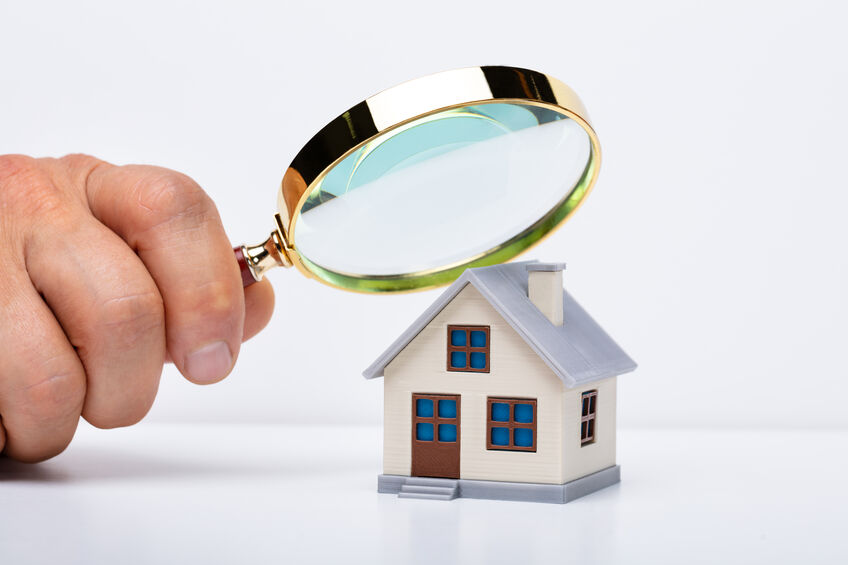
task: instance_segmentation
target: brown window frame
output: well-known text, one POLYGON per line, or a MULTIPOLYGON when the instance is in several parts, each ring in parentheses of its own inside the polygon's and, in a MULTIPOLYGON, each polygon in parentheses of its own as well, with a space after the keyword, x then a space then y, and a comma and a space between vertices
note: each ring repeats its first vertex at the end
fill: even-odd
POLYGON ((537 452, 537 430, 538 412, 537 399, 517 398, 487 397, 486 418, 487 422, 486 441, 487 450, 537 452), (533 408, 533 421, 529 423, 516 422, 514 416, 514 404, 530 404, 533 408), (533 445, 531 447, 519 446, 514 445, 514 434, 513 430, 519 428, 532 430, 533 445), (492 403, 503 403, 509 405, 509 416, 508 421, 496 421, 492 420, 492 403), (509 440, 509 445, 494 445, 491 441, 492 427, 504 428, 508 428, 509 440))
POLYGON ((467 372, 490 373, 490 355, 491 337, 490 326, 474 325, 448 325, 447 330, 447 344, 446 367, 448 372, 467 372), (470 335, 471 331, 483 331, 486 335, 486 343, 485 347, 472 347, 470 335), (451 356, 453 352, 466 352, 466 367, 461 368, 451 367, 451 356), (479 352, 484 353, 486 363, 484 368, 471 368, 471 352, 479 352), (455 346, 451 344, 451 337, 452 331, 465 331, 466 335, 466 346, 455 346))
POLYGON ((598 389, 583 392, 581 396, 581 422, 580 429, 581 447, 595 443, 597 433, 596 426, 596 422, 598 395, 598 389))
POLYGON ((412 437, 413 441, 432 445, 441 444, 459 445, 460 439, 460 395, 421 393, 412 393, 412 437), (450 442, 439 440, 438 430, 439 424, 446 424, 455 425, 457 432, 456 441, 450 442), (452 418, 443 417, 439 415, 438 404, 440 400, 452 400, 456 402, 456 415, 452 418), (432 440, 421 440, 417 439, 417 423, 427 423, 433 425, 433 431, 434 435, 432 440), (416 404, 418 399, 431 400, 433 404, 433 416, 429 417, 419 416, 417 411, 416 404))

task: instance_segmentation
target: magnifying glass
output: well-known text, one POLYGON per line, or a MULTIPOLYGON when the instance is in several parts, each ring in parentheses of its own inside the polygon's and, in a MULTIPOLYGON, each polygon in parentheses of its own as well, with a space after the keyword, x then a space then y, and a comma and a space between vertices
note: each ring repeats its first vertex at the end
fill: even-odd
POLYGON ((262 245, 235 247, 245 286, 260 280, 268 269, 278 266, 293 267, 323 283, 346 290, 377 293, 407 291, 443 285, 455 280, 465 269, 506 262, 544 238, 576 209, 594 185, 599 171, 600 147, 582 102, 570 88, 553 77, 531 70, 501 66, 485 66, 448 71, 412 80, 375 95, 347 110, 319 131, 298 153, 284 175, 279 193, 275 229, 262 245))

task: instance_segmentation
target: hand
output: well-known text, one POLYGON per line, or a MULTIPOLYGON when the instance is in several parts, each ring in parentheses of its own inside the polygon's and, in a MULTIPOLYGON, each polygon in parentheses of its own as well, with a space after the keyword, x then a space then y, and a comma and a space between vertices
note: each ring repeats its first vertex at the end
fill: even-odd
POLYGON ((243 290, 240 273, 214 204, 195 182, 180 173, 151 166, 114 166, 89 156, 73 155, 57 159, 36 159, 13 155, 0 156, 0 451, 10 457, 31 463, 59 454, 72 440, 80 415, 96 427, 107 428, 131 425, 142 419, 153 403, 164 362, 172 361, 186 378, 199 385, 217 382, 230 373, 242 342, 264 328, 272 314, 274 297, 267 280, 243 290))

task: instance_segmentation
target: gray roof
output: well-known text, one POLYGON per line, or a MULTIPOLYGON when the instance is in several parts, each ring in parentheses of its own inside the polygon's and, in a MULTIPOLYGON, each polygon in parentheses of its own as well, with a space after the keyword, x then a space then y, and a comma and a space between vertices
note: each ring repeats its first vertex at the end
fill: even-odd
POLYGON ((385 368, 408 344, 467 284, 472 284, 564 383, 568 388, 633 371, 637 365, 565 290, 563 290, 563 326, 556 326, 528 299, 528 264, 533 265, 536 261, 527 261, 466 270, 413 324, 399 336, 397 340, 364 371, 363 375, 369 379, 382 376, 385 368))

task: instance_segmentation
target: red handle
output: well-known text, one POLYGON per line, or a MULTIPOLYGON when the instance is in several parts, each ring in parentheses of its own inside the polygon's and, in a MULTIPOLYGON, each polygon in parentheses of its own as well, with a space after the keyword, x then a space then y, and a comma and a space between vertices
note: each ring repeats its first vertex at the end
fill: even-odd
POLYGON ((253 276, 252 272, 251 272, 245 257, 242 247, 234 247, 233 250, 241 272, 243 284, 245 288, 257 282, 253 276))

